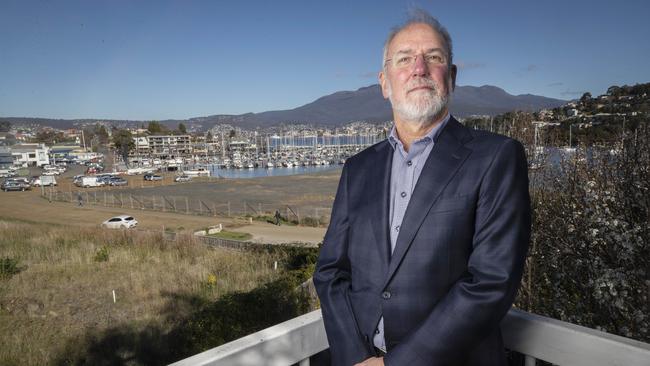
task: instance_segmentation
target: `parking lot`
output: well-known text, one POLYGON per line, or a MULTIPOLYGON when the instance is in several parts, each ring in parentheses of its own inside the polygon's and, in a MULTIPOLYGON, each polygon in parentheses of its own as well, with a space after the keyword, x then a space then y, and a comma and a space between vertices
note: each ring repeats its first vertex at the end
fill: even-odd
MULTIPOLYGON (((72 176, 84 168, 79 166, 73 167, 57 179, 59 183, 56 189, 66 192, 116 192, 125 195, 145 196, 188 197, 192 199, 223 204, 229 201, 233 208, 247 201, 247 208, 282 209, 289 205, 293 207, 330 208, 334 198, 340 170, 310 175, 305 175, 248 179, 214 179, 210 181, 195 181, 187 183, 174 183, 172 174, 167 176, 163 182, 145 182, 141 176, 126 177, 129 181, 129 187, 78 188, 72 184, 72 176)), ((251 233, 254 241, 274 243, 299 241, 316 243, 321 241, 325 232, 324 228, 299 227, 295 226, 277 226, 257 221, 249 223, 221 216, 210 216, 188 215, 180 213, 154 211, 128 207, 105 207, 101 205, 85 205, 80 207, 77 203, 49 201, 41 196, 42 191, 46 192, 55 188, 47 187, 42 190, 37 188, 24 192, 0 192, 0 218, 70 225, 97 226, 109 217, 121 214, 130 214, 137 218, 140 227, 146 229, 196 230, 220 223, 233 226, 233 230, 251 233)), ((311 215, 310 209, 305 208, 300 214, 311 215)), ((320 210, 318 214, 329 214, 320 210)))

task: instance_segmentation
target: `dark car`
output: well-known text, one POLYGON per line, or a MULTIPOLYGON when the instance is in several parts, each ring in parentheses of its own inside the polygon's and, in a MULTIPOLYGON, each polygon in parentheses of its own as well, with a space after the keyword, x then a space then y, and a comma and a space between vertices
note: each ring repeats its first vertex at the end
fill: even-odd
POLYGON ((147 174, 145 175, 144 176, 144 180, 149 181, 158 181, 163 180, 163 177, 159 175, 155 174, 147 174))
POLYGON ((13 181, 7 180, 2 183, 2 185, 0 185, 0 189, 4 190, 5 192, 10 191, 23 191, 31 189, 31 187, 29 184, 22 181, 13 181))
POLYGON ((121 186, 128 185, 128 181, 120 177, 112 177, 107 180, 108 184, 112 186, 121 186))
POLYGON ((97 175, 97 181, 101 183, 103 185, 108 185, 110 184, 110 180, 114 177, 111 175, 97 175))

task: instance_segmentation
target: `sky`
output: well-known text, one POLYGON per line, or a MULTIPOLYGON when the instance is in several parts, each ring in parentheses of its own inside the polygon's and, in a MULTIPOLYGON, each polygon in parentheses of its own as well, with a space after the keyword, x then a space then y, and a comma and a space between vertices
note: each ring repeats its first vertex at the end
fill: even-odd
POLYGON ((218 114, 237 114, 296 108, 333 92, 356 89, 377 83, 384 40, 391 28, 405 21, 410 8, 429 10, 448 30, 453 38, 454 62, 459 67, 457 85, 495 85, 514 95, 527 93, 568 100, 578 98, 587 91, 595 95, 604 94, 609 86, 650 82, 650 1, 642 1, 360 1, 262 1, 193 1, 97 0, 61 1, 0 0, 0 117, 83 118, 145 120, 183 119, 218 114))

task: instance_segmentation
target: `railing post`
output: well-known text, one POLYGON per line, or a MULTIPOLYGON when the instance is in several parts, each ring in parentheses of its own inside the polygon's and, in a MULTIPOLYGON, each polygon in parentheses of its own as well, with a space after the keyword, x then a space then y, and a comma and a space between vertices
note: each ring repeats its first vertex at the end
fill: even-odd
POLYGON ((536 359, 533 357, 529 355, 525 355, 525 366, 535 366, 536 364, 536 359))

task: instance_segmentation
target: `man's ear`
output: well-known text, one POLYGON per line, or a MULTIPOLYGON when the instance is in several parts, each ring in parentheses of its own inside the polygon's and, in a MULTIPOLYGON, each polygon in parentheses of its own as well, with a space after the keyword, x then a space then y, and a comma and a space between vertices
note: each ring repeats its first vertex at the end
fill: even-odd
POLYGON ((387 81, 385 75, 383 71, 380 71, 378 75, 379 80, 382 91, 382 94, 385 99, 387 99, 389 98, 387 88, 387 84, 386 86, 387 81))
POLYGON ((457 70, 457 67, 454 63, 453 65, 452 63, 450 71, 451 83, 452 91, 456 90, 455 89, 456 83, 457 70))

